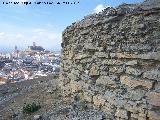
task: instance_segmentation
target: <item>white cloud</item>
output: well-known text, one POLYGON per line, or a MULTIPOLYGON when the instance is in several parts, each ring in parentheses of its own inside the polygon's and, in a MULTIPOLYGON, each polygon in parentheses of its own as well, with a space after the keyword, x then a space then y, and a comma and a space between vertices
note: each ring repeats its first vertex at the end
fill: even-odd
POLYGON ((103 4, 99 4, 99 6, 98 4, 94 10, 95 13, 98 13, 105 9, 105 6, 103 4))
POLYGON ((31 29, 31 28, 26 30, 21 31, 17 30, 13 32, 0 32, 0 46, 4 46, 12 48, 16 45, 19 47, 22 47, 27 48, 27 46, 32 45, 33 42, 36 42, 36 44, 42 46, 46 49, 60 49, 61 37, 61 33, 57 33, 51 30, 41 28, 37 28, 31 29))
POLYGON ((0 36, 4 36, 6 34, 4 32, 0 32, 0 36))
POLYGON ((56 33, 55 32, 44 29, 43 29, 38 28, 33 30, 34 32, 32 34, 31 41, 35 41, 36 43, 40 43, 41 45, 48 46, 53 46, 57 44, 59 42, 60 42, 61 39, 60 34, 56 33))
POLYGON ((23 34, 19 33, 17 33, 16 36, 18 38, 24 38, 23 34))

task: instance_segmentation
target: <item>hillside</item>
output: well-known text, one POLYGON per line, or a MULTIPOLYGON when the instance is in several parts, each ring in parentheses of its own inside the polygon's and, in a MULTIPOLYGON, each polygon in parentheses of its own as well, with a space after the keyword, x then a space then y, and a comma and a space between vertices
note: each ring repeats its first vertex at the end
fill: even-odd
POLYGON ((24 105, 24 103, 28 104, 29 103, 35 102, 36 103, 40 103, 42 107, 41 108, 36 114, 38 114, 42 115, 43 112, 46 111, 52 107, 53 107, 52 105, 56 102, 54 98, 58 96, 55 95, 59 93, 58 92, 54 93, 51 96, 50 92, 55 92, 57 88, 57 78, 54 79, 54 75, 49 76, 30 80, 24 81, 19 83, 9 84, 4 85, 0 86, 0 108, 1 108, 0 112, 1 120, 10 120, 14 115, 15 119, 24 119, 28 120, 29 118, 33 118, 33 116, 34 114, 30 116, 24 115, 22 113, 22 109, 24 105))
POLYGON ((84 102, 77 101, 77 102, 70 101, 70 99, 64 98, 62 96, 61 90, 59 89, 58 84, 58 77, 54 75, 49 76, 26 81, 20 82, 21 83, 9 84, 0 86, 0 116, 0 120, 61 120, 82 119, 103 119, 104 115, 104 113, 103 113, 97 109, 92 107, 91 105, 84 102), (32 104, 33 102, 37 104, 40 104, 41 108, 37 111, 30 114, 23 113, 23 107, 28 104, 32 104))

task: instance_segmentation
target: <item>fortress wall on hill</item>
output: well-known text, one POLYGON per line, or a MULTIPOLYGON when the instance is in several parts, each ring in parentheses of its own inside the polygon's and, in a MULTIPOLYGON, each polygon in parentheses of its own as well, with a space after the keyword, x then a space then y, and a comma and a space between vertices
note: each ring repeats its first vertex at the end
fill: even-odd
POLYGON ((61 70, 60 79, 60 85, 63 91, 63 96, 66 97, 76 98, 91 103, 106 113, 108 118, 119 120, 160 120, 160 7, 157 6, 145 7, 145 5, 132 5, 124 4, 116 8, 106 8, 102 13, 87 16, 82 20, 67 27, 63 33, 61 70))

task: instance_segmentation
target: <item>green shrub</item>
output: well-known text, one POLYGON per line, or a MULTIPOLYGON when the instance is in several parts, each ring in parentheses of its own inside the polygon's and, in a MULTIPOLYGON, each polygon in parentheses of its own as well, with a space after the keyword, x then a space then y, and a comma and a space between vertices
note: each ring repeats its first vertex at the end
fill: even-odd
POLYGON ((33 102, 32 104, 28 104, 24 106, 23 107, 23 113, 30 114, 34 112, 39 110, 41 107, 41 106, 36 104, 33 102))

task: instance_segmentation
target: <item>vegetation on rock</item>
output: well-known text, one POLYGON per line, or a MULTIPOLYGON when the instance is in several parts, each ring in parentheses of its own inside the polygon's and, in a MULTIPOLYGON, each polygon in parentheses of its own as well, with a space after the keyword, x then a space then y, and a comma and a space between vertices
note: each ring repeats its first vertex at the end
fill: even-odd
POLYGON ((23 105, 23 113, 30 114, 37 111, 41 108, 40 104, 37 105, 37 104, 33 102, 34 103, 29 104, 31 103, 25 105, 24 107, 23 105))

